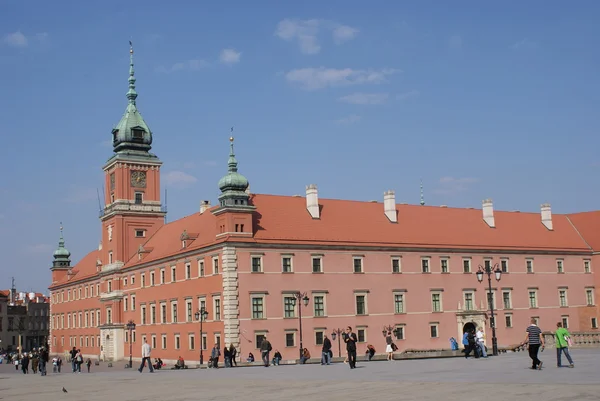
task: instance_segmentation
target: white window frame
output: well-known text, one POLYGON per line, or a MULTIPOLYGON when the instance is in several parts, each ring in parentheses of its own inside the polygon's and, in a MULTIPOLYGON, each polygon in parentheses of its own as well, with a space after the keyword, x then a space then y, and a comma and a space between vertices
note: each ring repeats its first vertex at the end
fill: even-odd
POLYGON ((421 262, 421 273, 426 274, 431 273, 431 257, 422 257, 420 258, 421 262))
POLYGON ((533 258, 526 258, 525 262, 526 268, 526 273, 531 274, 535 273, 534 260, 533 258), (529 269, 528 265, 530 265, 530 269, 529 269))
POLYGON ((394 340, 398 340, 401 341, 406 339, 406 324, 396 324, 394 328, 393 336, 394 340), (400 339, 397 334, 399 329, 400 330, 401 330, 402 335, 400 339))
POLYGON ((394 314, 406 314, 406 292, 404 291, 393 291, 392 295, 393 295, 394 310, 394 314), (401 296, 401 300, 402 310, 400 311, 397 310, 397 303, 396 298, 397 296, 401 296))
POLYGON ((503 257, 500 261, 500 267, 502 271, 502 273, 509 273, 510 269, 509 264, 509 258, 503 257))
POLYGON ((140 324, 143 325, 147 324, 146 310, 146 306, 147 305, 144 304, 140 305, 140 324))
POLYGON ((356 329, 357 343, 359 343, 363 344, 368 343, 368 334, 367 327, 365 326, 357 326, 356 329), (361 330, 363 333, 363 341, 360 340, 360 334, 361 330))
POLYGON ((591 317, 590 321, 590 325, 592 329, 598 329, 598 319, 595 317, 591 317))
POLYGON ((180 334, 175 334, 174 337, 174 349, 176 350, 180 350, 181 348, 181 341, 180 334))
POLYGON ((195 338, 195 334, 191 333, 188 333, 188 349, 193 351, 196 347, 195 348, 196 343, 195 338))
POLYGON ((221 321, 222 319, 222 308, 221 297, 219 296, 214 296, 212 297, 213 305, 213 321, 221 321), (219 311, 218 315, 217 313, 217 302, 219 306, 219 308, 218 306, 219 311))
POLYGON ((583 261, 584 273, 591 273, 591 260, 589 259, 584 259, 583 261))
POLYGON ((595 292, 593 287, 587 287, 585 288, 586 294, 586 305, 589 306, 595 306, 595 292), (591 298, 591 303, 589 303, 590 299, 591 298))
POLYGON ((512 328, 513 326, 513 317, 512 313, 505 313, 504 318, 504 323, 506 328, 512 328), (507 324, 507 317, 510 321, 510 325, 507 324))
POLYGON ((220 269, 219 258, 218 256, 213 256, 212 259, 213 275, 216 275, 220 273, 220 269))
POLYGON ((315 274, 325 273, 324 272, 324 259, 322 255, 311 255, 311 272, 315 274), (319 270, 317 271, 314 270, 315 262, 313 261, 318 260, 319 260, 319 270))
POLYGON ((402 272, 402 257, 400 256, 392 256, 390 259, 392 273, 397 274, 403 273, 402 272), (397 262, 398 268, 396 272, 395 268, 394 263, 397 262))
POLYGON ((167 336, 166 334, 162 334, 161 337, 161 347, 163 350, 167 349, 168 344, 167 343, 167 336))
POLYGON ((185 274, 185 279, 187 280, 191 279, 192 274, 191 269, 191 262, 187 262, 184 264, 185 274))
POLYGON ((160 322, 161 324, 165 324, 167 323, 168 313, 167 304, 166 302, 162 302, 159 304, 160 310, 160 322))
POLYGON ((160 285, 165 284, 166 278, 166 272, 165 268, 161 268, 160 271, 160 285))
POLYGON ((443 292, 438 290, 436 291, 430 291, 430 303, 431 311, 434 313, 439 313, 444 311, 443 304, 443 292), (434 305, 434 298, 433 300, 434 295, 439 295, 439 310, 435 310, 434 305))
POLYGON ((439 327, 439 323, 429 323, 429 330, 430 338, 440 338, 439 327), (435 337, 433 334, 433 330, 431 330, 435 328, 435 337))
POLYGON ((170 282, 173 283, 177 281, 177 276, 176 271, 177 266, 175 265, 174 264, 171 268, 170 272, 171 272, 170 282))
POLYGON ((152 271, 150 273, 150 286, 154 286, 155 284, 155 273, 156 272, 152 271))
POLYGON ((175 324, 178 323, 179 319, 178 306, 178 302, 176 301, 171 301, 170 303, 171 319, 171 323, 175 324))
POLYGON ((369 314, 368 301, 368 292, 363 291, 359 291, 354 293, 354 297, 355 315, 358 316, 368 316, 369 314), (358 297, 363 295, 364 299, 364 313, 359 315, 358 310, 358 297))
POLYGON ((358 274, 364 273, 364 258, 361 256, 353 256, 352 259, 352 272, 358 274), (357 262, 358 261, 359 270, 358 271, 356 270, 357 262))
POLYGON ((250 294, 250 316, 251 320, 262 320, 266 319, 266 294, 262 293, 252 293, 254 294, 250 294), (261 316, 259 317, 255 317, 254 308, 254 299, 261 299, 262 301, 262 307, 261 316))
POLYGON ((568 289, 564 287, 558 288, 559 307, 567 307, 569 306, 568 297, 568 289), (563 306, 562 298, 563 292, 564 294, 564 304, 563 306))
POLYGON ((513 308, 512 294, 512 290, 510 289, 502 289, 502 305, 504 310, 512 310, 513 308), (508 293, 509 307, 507 308, 504 301, 504 294, 507 293, 508 293))
POLYGON ((312 297, 313 298, 312 302, 313 306, 312 309, 313 313, 313 317, 319 318, 323 317, 327 317, 327 293, 325 292, 313 292, 312 297), (316 308, 315 308, 317 304, 315 301, 315 297, 319 297, 323 298, 323 315, 317 315, 316 312, 316 308))
POLYGON ((294 273, 294 264, 293 259, 294 259, 292 254, 282 254, 281 257, 281 269, 282 273, 294 273), (285 259, 289 259, 290 262, 288 271, 285 270, 285 266, 284 261, 285 259))
POLYGON ((472 273, 473 268, 472 267, 472 258, 470 257, 463 257, 462 260, 462 272, 466 274, 472 273), (466 265, 465 266, 465 261, 468 264, 466 265))
POLYGON ((204 260, 202 259, 198 259, 197 263, 198 265, 198 277, 204 277, 205 275, 205 271, 204 260))
POLYGON ((564 263, 564 259, 557 259, 556 262, 557 273, 561 274, 565 273, 564 263))
POLYGON ((253 273, 264 273, 263 260, 263 256, 261 255, 251 254, 250 257, 250 272, 253 273), (258 261, 258 270, 254 269, 255 265, 255 261, 258 261))
POLYGON ((528 288, 528 304, 530 309, 535 309, 539 307, 538 296, 538 289, 528 288), (535 305, 532 305, 531 298, 531 293, 534 293, 534 297, 535 305))
POLYGON ((475 291, 471 290, 464 290, 463 293, 463 304, 464 308, 463 308, 465 311, 470 310, 468 311, 473 311, 477 309, 477 304, 476 300, 475 291), (471 295, 472 299, 471 298, 472 303, 472 307, 471 309, 467 309, 467 295, 471 295))

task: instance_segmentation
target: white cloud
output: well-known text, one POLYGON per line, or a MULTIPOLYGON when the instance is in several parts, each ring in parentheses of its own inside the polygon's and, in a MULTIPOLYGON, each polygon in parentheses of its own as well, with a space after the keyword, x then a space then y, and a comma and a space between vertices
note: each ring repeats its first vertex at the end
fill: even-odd
POLYGON ((290 19, 284 19, 278 23, 275 33, 275 35, 286 41, 297 41, 301 51, 304 54, 316 54, 320 52, 321 48, 318 38, 321 29, 331 31, 334 43, 341 44, 356 37, 359 31, 358 29, 345 25, 330 21, 317 19, 304 20, 290 19))
POLYGON ((197 179, 193 176, 182 171, 170 171, 162 176, 163 181, 170 186, 181 188, 189 187, 190 186, 197 182, 197 179))
POLYGON ((396 97, 397 100, 406 100, 406 99, 420 95, 420 92, 416 90, 412 90, 407 92, 399 94, 396 97))
POLYGON ((468 190, 470 186, 479 181, 477 178, 469 177, 456 178, 451 176, 441 177, 438 183, 438 186, 433 192, 437 194, 446 195, 454 195, 464 191, 468 190))
POLYGON ((375 105, 382 104, 386 102, 389 96, 387 93, 354 93, 339 98, 338 100, 347 103, 359 105, 375 105))
POLYGON ((310 90, 314 90, 329 87, 335 87, 362 84, 379 84, 387 81, 386 77, 402 71, 396 69, 366 70, 355 70, 350 68, 340 69, 320 67, 321 68, 306 68, 291 70, 285 74, 286 81, 300 85, 303 89, 310 90))
POLYGON ((97 200, 98 196, 98 190, 93 188, 87 188, 72 186, 67 196, 64 201, 71 203, 80 203, 87 202, 93 200, 97 200))
POLYGON ((48 253, 52 252, 53 248, 53 246, 52 245, 40 243, 41 244, 36 244, 30 245, 26 248, 28 252, 33 253, 48 253))
POLYGON ((3 39, 3 42, 9 46, 14 47, 24 47, 28 46, 28 40, 26 36, 21 32, 20 31, 16 31, 16 32, 5 35, 3 39))
POLYGON ((206 67, 210 64, 204 60, 198 59, 193 59, 182 62, 179 62, 174 64, 169 67, 161 66, 157 68, 157 72, 170 73, 181 71, 196 71, 206 67))
POLYGON ((461 36, 459 35, 455 35, 451 36, 448 42, 448 45, 450 49, 461 49, 463 45, 463 41, 461 36))
POLYGON ((351 115, 344 117, 334 121, 337 124, 352 124, 361 120, 361 116, 355 115, 351 115))
POLYGON ((233 49, 229 48, 230 49, 224 49, 221 51, 220 58, 220 62, 226 64, 234 64, 239 62, 241 57, 241 52, 238 52, 233 49))
POLYGON ((533 48, 537 47, 537 43, 526 38, 517 42, 510 46, 513 49, 522 49, 533 48))

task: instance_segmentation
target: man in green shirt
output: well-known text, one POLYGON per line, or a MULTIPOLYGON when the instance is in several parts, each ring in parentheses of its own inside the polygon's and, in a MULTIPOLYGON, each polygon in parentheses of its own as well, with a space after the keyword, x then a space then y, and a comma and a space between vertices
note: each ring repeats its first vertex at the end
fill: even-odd
POLYGON ((570 335, 567 329, 562 327, 562 323, 558 321, 557 325, 557 329, 555 333, 556 346, 557 354, 557 366, 562 367, 561 363, 561 359, 562 353, 564 353, 569 362, 569 368, 573 368, 574 364, 569 352, 569 341, 570 335))

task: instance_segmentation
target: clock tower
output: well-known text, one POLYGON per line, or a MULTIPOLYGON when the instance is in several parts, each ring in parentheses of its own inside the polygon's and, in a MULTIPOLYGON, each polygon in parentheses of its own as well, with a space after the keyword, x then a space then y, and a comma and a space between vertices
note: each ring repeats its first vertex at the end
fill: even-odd
POLYGON ((126 95, 128 102, 126 110, 120 121, 112 131, 113 155, 103 167, 105 174, 105 206, 101 214, 102 228, 101 259, 98 263, 103 266, 112 265, 116 267, 125 263, 135 254, 141 245, 163 225, 166 212, 162 207, 160 197, 160 168, 162 163, 157 156, 151 153, 152 133, 136 106, 137 93, 135 87, 136 80, 134 74, 133 47, 130 47, 129 89, 126 95))

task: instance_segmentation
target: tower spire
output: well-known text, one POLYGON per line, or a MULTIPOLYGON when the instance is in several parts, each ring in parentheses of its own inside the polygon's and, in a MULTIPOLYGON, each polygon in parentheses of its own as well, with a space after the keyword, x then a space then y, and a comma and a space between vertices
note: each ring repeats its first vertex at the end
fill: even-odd
POLYGON ((129 89, 126 96, 130 104, 135 105, 136 103, 136 99, 138 95, 135 89, 135 84, 136 80, 134 74, 134 66, 133 55, 134 53, 132 41, 129 41, 130 47, 130 59, 129 80, 128 78, 129 85, 129 89))
POLYGON ((230 153, 228 163, 228 171, 231 172, 237 172, 237 161, 235 157, 234 148, 233 126, 232 128, 231 126, 231 135, 229 139, 230 141, 230 153))
POLYGON ((420 184, 420 204, 421 206, 425 205, 424 195, 423 186, 423 181, 421 177, 420 184))

